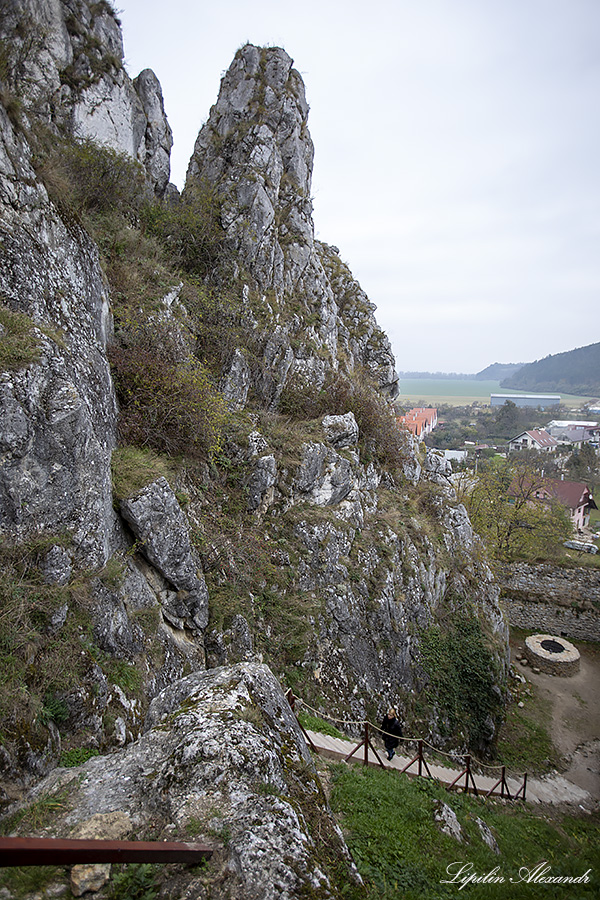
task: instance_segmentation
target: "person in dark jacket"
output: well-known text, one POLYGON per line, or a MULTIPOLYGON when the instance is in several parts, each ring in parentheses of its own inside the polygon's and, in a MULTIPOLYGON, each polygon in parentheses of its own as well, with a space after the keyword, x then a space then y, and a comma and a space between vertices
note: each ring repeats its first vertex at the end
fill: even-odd
POLYGON ((399 742, 398 738, 402 736, 402 727, 397 717, 395 708, 390 708, 384 717, 380 729, 384 732, 383 737, 388 760, 392 760, 399 742))

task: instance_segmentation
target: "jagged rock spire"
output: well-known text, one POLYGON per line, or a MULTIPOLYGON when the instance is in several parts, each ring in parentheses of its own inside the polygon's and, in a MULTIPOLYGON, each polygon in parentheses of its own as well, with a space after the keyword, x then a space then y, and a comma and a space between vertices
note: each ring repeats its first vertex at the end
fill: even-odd
POLYGON ((131 156, 144 166, 151 187, 158 196, 163 196, 169 182, 172 133, 165 114, 161 86, 155 74, 147 68, 133 82, 123 67, 123 42, 119 19, 108 0, 92 3, 78 0, 3 0, 0 12, 0 36, 8 50, 6 65, 8 79, 17 91, 24 107, 32 117, 81 138, 89 138, 131 156))
POLYGON ((215 189, 220 207, 221 222, 237 263, 238 272, 263 298, 263 311, 268 313, 271 334, 264 351, 264 369, 275 378, 275 398, 288 377, 299 375, 320 388, 328 370, 366 365, 384 390, 394 396, 398 388, 391 346, 373 318, 374 307, 353 280, 334 249, 315 240, 312 215, 311 186, 314 149, 307 125, 308 109, 303 82, 289 55, 281 48, 261 48, 248 44, 238 51, 221 84, 219 96, 199 134, 188 170, 185 191, 215 189))
POLYGON ((259 290, 293 291, 302 271, 309 262, 314 245, 310 192, 313 160, 313 145, 307 127, 308 106, 301 76, 292 66, 292 60, 284 50, 247 45, 238 51, 222 81, 219 97, 198 137, 188 171, 186 185, 188 190, 200 182, 218 185, 222 204, 222 221, 242 266, 248 269, 259 290))

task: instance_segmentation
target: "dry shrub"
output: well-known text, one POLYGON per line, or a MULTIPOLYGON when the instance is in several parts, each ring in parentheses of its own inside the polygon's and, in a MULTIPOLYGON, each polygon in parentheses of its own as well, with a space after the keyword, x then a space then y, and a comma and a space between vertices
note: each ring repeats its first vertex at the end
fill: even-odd
POLYGON ((109 354, 120 410, 119 426, 122 443, 151 448, 163 453, 203 458, 210 457, 220 449, 222 433, 227 414, 226 405, 201 363, 189 354, 181 360, 181 346, 175 346, 168 331, 157 327, 156 323, 134 326, 123 337, 123 343, 110 347, 109 354))
POLYGON ((222 225, 220 200, 214 187, 199 183, 186 190, 178 202, 164 201, 147 204, 142 211, 142 222, 147 232, 155 237, 165 246, 172 264, 189 274, 218 281, 229 257, 222 225))
POLYGON ((142 166, 127 155, 88 139, 79 141, 71 140, 55 140, 51 145, 47 139, 38 142, 37 170, 52 198, 60 207, 78 215, 84 213, 99 215, 117 211, 131 221, 135 221, 145 196, 145 174, 142 166))
POLYGON ((280 398, 279 411, 298 419, 314 419, 328 414, 337 415, 353 412, 359 427, 364 459, 372 458, 391 469, 399 468, 409 454, 407 436, 397 425, 394 412, 390 404, 381 394, 366 372, 360 371, 351 377, 338 373, 332 373, 320 390, 303 379, 290 380, 286 385, 280 398))

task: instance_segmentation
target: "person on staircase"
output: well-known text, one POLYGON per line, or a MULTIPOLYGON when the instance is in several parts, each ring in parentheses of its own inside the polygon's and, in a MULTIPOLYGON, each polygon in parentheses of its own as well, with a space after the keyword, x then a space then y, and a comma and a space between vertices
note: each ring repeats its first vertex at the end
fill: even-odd
POLYGON ((391 760, 395 754, 396 749, 399 743, 399 738, 403 733, 401 724, 397 717, 395 708, 390 707, 384 717, 381 725, 381 729, 383 733, 383 738, 388 760, 391 760))

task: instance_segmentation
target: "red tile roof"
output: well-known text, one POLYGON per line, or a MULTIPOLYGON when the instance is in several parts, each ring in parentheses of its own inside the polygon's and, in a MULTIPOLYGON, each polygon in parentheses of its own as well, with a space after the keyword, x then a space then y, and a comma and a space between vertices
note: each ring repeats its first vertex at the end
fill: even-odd
POLYGON ((518 440, 525 435, 527 435, 541 447, 546 448, 556 447, 558 443, 549 433, 542 429, 540 430, 532 430, 526 431, 518 435, 509 442, 512 443, 518 440))
POLYGON ((548 493, 572 510, 591 502, 592 508, 597 508, 592 495, 587 484, 578 482, 565 481, 550 479, 544 479, 543 486, 548 493))

